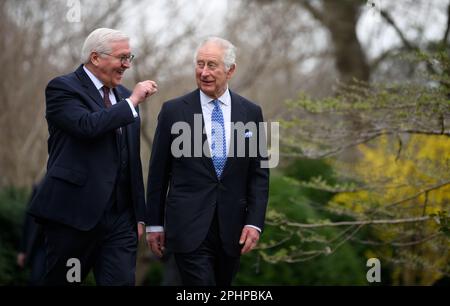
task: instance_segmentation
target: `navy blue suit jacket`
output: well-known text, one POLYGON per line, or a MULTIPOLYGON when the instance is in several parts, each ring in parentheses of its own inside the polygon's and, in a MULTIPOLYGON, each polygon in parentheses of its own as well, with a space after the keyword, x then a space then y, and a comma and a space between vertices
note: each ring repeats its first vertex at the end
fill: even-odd
POLYGON ((137 221, 145 221, 145 202, 140 155, 140 118, 134 118, 129 105, 124 99, 130 97, 130 91, 119 85, 114 90, 118 103, 107 109, 99 92, 81 66, 74 72, 51 80, 46 89, 46 116, 49 131, 48 148, 49 155, 46 175, 31 204, 29 213, 40 219, 49 220, 68 225, 80 230, 91 230, 99 221, 112 199, 119 168, 119 153, 116 131, 120 126, 127 137, 128 142, 131 183, 132 203, 137 221))
MULTIPOLYGON (((268 198, 269 170, 261 167, 262 154, 252 157, 247 154, 242 157, 237 157, 236 134, 234 138, 234 157, 228 157, 221 178, 217 178, 211 158, 202 153, 201 157, 194 157, 194 114, 202 114, 199 89, 186 95, 167 102, 163 105, 158 118, 158 124, 155 134, 150 163, 147 195, 148 225, 164 226, 167 249, 176 252, 189 252, 195 250, 206 237, 215 213, 217 213, 221 241, 226 252, 232 256, 238 256, 240 252, 239 238, 244 225, 248 224, 263 228, 268 198), (172 142, 183 133, 171 134, 171 128, 175 122, 184 122, 189 125, 191 132, 191 157, 176 157, 171 150, 172 142)), ((253 123, 263 122, 262 112, 260 107, 231 91, 231 122, 253 123)), ((202 133, 202 145, 207 141, 206 135, 202 133)), ((249 138, 245 138, 245 145, 248 149, 249 138)), ((202 131, 204 126, 202 119, 202 131)))

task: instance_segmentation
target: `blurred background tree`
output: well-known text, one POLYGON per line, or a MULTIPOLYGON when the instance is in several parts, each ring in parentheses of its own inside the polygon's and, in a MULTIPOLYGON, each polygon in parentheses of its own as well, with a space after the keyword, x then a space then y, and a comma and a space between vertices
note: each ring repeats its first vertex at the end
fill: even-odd
MULTIPOLYGON (((244 0, 226 1, 186 0, 154 1, 130 0, 120 1, 6 0, 0 2, 0 37, 4 72, 1 77, 0 126, 4 136, 0 140, 0 226, 6 230, 0 236, 0 284, 23 284, 27 275, 14 273, 14 241, 19 238, 21 218, 31 185, 44 175, 47 155, 44 89, 48 81, 55 76, 73 71, 79 64, 80 49, 87 34, 97 27, 109 27, 121 29, 130 35, 136 61, 126 75, 125 83, 129 88, 141 79, 155 79, 159 85, 159 93, 142 107, 142 159, 145 179, 157 114, 164 101, 183 94, 195 87, 192 62, 194 49, 200 39, 211 34, 226 37, 238 47, 238 70, 229 87, 263 106, 266 121, 284 121, 281 133, 281 159, 279 167, 272 169, 268 223, 259 250, 243 257, 236 284, 365 284, 366 258, 376 256, 382 261, 382 284, 431 284, 440 278, 448 277, 448 240, 444 234, 449 195, 449 145, 448 62, 450 22, 450 2, 446 0, 419 1, 311 0, 244 0), (75 2, 81 4, 80 22, 70 22, 67 14, 75 2), (418 217, 414 222, 369 224, 360 223, 372 220, 394 221, 418 217), (348 225, 344 222, 361 222, 348 225)), ((138 259, 137 284, 159 284, 163 279, 166 265, 152 258, 142 240, 138 259)))

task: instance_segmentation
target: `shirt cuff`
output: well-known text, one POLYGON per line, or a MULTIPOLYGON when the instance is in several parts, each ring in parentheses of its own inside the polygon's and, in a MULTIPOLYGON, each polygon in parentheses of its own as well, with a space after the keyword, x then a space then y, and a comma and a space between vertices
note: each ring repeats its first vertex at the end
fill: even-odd
POLYGON ((143 221, 138 221, 138 224, 143 224, 145 227, 145 222, 143 221))
POLYGON ((137 113, 133 104, 129 98, 128 98, 126 99, 125 99, 128 103, 132 111, 134 118, 137 118, 138 117, 138 113, 137 113))
POLYGON ((252 225, 245 225, 245 227, 249 227, 253 228, 257 230, 261 233, 261 229, 259 227, 252 225))
POLYGON ((153 232, 164 232, 164 227, 162 226, 146 226, 146 233, 153 232))

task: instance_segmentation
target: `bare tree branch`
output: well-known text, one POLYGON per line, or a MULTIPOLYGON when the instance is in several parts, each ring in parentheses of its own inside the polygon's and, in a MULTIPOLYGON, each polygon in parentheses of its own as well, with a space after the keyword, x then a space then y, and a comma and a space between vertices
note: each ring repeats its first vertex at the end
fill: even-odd
POLYGON ((330 227, 343 226, 354 225, 358 225, 381 224, 398 224, 416 222, 423 222, 432 218, 429 216, 425 216, 421 217, 416 217, 396 219, 376 220, 349 221, 334 222, 319 224, 310 224, 291 222, 283 222, 282 224, 293 227, 302 228, 309 228, 330 227))
POLYGON ((411 43, 405 36, 404 34, 387 11, 383 10, 381 10, 380 13, 382 17, 386 20, 386 22, 392 26, 397 34, 400 38, 404 45, 406 47, 410 50, 417 50, 418 48, 411 43))
POLYGON ((447 7, 447 23, 445 31, 441 41, 442 45, 447 45, 448 43, 448 39, 450 31, 450 2, 447 7))
POLYGON ((303 0, 299 2, 301 3, 301 5, 309 11, 314 18, 321 22, 325 22, 325 18, 322 12, 321 12, 311 4, 309 0, 303 0))
POLYGON ((434 233, 423 238, 418 240, 410 241, 406 242, 386 241, 378 241, 366 240, 362 240, 355 238, 354 237, 349 240, 362 244, 371 245, 378 245, 376 246, 385 245, 390 245, 398 247, 406 247, 423 243, 434 239, 444 235, 440 232, 436 233, 434 233))

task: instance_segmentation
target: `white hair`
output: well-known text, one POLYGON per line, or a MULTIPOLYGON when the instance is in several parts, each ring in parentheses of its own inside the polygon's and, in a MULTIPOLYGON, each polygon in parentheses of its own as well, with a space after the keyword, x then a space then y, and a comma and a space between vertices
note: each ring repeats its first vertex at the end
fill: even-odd
POLYGON ((107 53, 112 53, 111 43, 119 41, 129 41, 129 37, 125 34, 120 31, 107 28, 98 28, 89 34, 84 43, 82 48, 81 55, 81 59, 82 63, 86 64, 90 62, 90 56, 92 52, 107 53))
POLYGON ((224 51, 224 59, 223 57, 224 64, 227 70, 228 70, 232 67, 231 66, 236 64, 236 47, 230 42, 229 41, 219 37, 209 37, 205 39, 199 44, 199 45, 196 50, 194 58, 194 64, 196 64, 198 53, 200 48, 209 43, 212 43, 220 46, 224 51))

